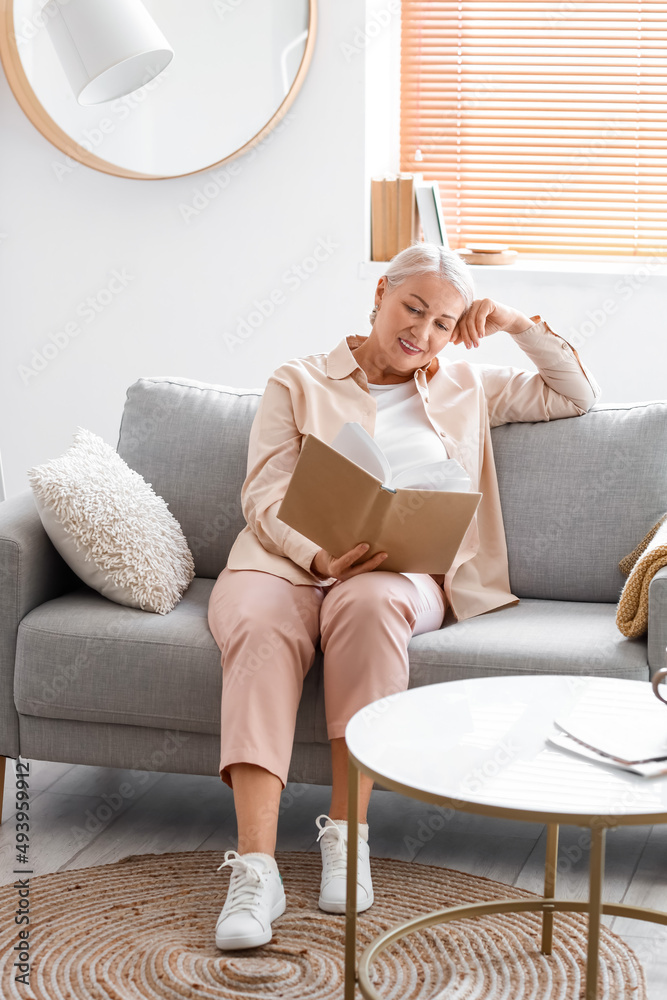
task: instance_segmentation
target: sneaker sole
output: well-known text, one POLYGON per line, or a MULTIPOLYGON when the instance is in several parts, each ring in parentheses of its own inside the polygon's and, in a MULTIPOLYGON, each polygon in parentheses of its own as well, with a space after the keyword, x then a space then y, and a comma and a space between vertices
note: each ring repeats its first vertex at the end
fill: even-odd
MULTIPOLYGON (((321 896, 318 901, 318 906, 322 911, 335 914, 345 914, 346 910, 346 901, 336 902, 323 900, 321 896)), ((374 901, 374 894, 372 893, 370 898, 361 903, 357 902, 357 913, 363 912, 371 907, 374 901)))
MULTIPOLYGON (((230 937, 220 940, 216 931, 215 943, 217 947, 222 950, 239 950, 257 947, 269 943, 272 937, 272 929, 271 925, 266 932, 259 933, 251 938, 247 936, 234 938, 230 937)), ((286 898, 283 896, 282 900, 275 905, 270 915, 271 924, 286 911, 286 898)))

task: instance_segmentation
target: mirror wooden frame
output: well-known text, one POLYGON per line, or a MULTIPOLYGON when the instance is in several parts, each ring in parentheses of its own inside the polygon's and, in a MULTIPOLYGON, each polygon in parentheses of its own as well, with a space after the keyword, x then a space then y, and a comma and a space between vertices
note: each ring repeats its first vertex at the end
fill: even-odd
POLYGON ((221 159, 184 173, 167 175, 139 173, 109 162, 88 151, 72 139, 47 113, 36 96, 25 73, 18 49, 15 33, 13 0, 0 0, 0 58, 11 89, 21 108, 31 122, 49 142, 68 156, 89 167, 114 176, 143 180, 159 180, 196 174, 218 166, 248 151, 259 143, 284 116, 295 99, 309 68, 315 44, 317 25, 317 15, 316 0, 308 0, 308 33, 304 53, 295 78, 287 94, 269 121, 245 144, 221 159))

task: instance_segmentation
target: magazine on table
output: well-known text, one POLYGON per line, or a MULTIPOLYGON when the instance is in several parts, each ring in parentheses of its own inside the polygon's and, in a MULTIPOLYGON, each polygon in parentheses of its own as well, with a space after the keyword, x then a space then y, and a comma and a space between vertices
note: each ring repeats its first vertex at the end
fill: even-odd
POLYGON ((667 709, 655 698, 650 684, 636 683, 630 691, 627 683, 617 684, 609 678, 602 691, 588 693, 584 690, 581 697, 571 711, 554 719, 556 730, 549 740, 555 745, 593 760, 649 777, 667 773, 667 709))

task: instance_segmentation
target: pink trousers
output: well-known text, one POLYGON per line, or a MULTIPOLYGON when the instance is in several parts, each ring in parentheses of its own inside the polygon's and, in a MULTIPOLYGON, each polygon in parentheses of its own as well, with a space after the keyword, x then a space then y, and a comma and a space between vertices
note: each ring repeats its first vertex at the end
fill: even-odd
POLYGON ((374 571, 326 586, 295 585, 278 576, 254 570, 232 571, 225 567, 214 586, 208 606, 208 622, 222 655, 221 745, 220 774, 222 781, 232 787, 228 766, 241 761, 259 765, 277 775, 285 788, 292 751, 297 711, 305 677, 314 660, 318 638, 323 652, 325 701, 328 739, 344 736, 346 724, 357 711, 373 701, 408 688, 409 670, 407 647, 412 635, 441 628, 447 604, 442 588, 428 575, 374 571))

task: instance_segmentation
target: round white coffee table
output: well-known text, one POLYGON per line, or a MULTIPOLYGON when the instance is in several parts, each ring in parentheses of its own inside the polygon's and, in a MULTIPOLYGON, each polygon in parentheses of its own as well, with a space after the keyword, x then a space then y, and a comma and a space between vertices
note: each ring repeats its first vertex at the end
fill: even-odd
POLYGON ((542 911, 542 953, 551 954, 554 911, 584 912, 588 914, 588 947, 585 999, 595 1000, 597 992, 600 921, 603 914, 647 920, 667 925, 667 913, 633 906, 602 902, 606 829, 617 826, 667 823, 667 776, 650 779, 594 763, 553 747, 547 742, 555 717, 572 709, 583 695, 599 694, 624 696, 628 685, 651 687, 648 682, 561 675, 483 678, 423 686, 382 698, 356 713, 346 727, 345 737, 349 753, 348 859, 345 972, 345 1000, 353 1000, 356 981, 366 1000, 382 1000, 370 981, 370 965, 383 949, 410 933, 432 925, 466 917, 529 911, 542 911), (403 924, 379 936, 363 951, 356 971, 356 893, 359 772, 372 777, 381 786, 419 800, 467 812, 547 824, 544 897, 533 900, 509 899, 436 911, 403 924), (555 899, 559 823, 590 828, 589 899, 583 902, 555 899))

